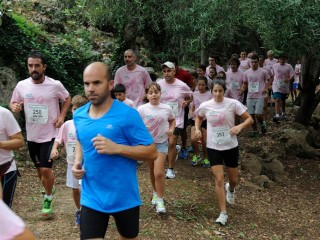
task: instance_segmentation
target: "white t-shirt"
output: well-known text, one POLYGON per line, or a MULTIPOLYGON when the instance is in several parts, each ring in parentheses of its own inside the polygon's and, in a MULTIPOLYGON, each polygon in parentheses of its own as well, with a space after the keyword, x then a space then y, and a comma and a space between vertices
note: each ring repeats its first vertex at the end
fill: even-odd
POLYGON ((172 83, 168 83, 164 80, 166 79, 162 79, 157 82, 161 87, 161 103, 164 103, 168 105, 172 108, 174 115, 176 119, 176 127, 181 128, 185 127, 184 126, 184 108, 182 107, 182 103, 186 98, 191 97, 192 93, 192 92, 188 86, 188 85, 181 81, 182 80, 177 79, 172 83))
MULTIPOLYGON (((213 98, 213 96, 211 92, 209 91, 203 92, 205 93, 200 93, 199 91, 195 91, 194 93, 193 91, 193 99, 192 103, 194 106, 195 112, 198 109, 201 103, 208 101, 213 98)), ((195 114, 193 114, 192 119, 195 120, 195 114)))
POLYGON ((231 68, 226 74, 226 86, 227 90, 225 93, 225 97, 227 97, 235 99, 241 102, 243 101, 243 92, 241 95, 240 92, 241 88, 245 80, 245 77, 243 72, 239 70, 235 72, 232 72, 231 68))
POLYGON ((265 96, 266 95, 262 92, 266 89, 268 83, 269 77, 267 71, 263 69, 258 67, 255 71, 251 68, 246 71, 245 70, 244 76, 245 74, 245 80, 248 84, 248 93, 247 98, 250 99, 255 99, 264 98, 265 96))
POLYGON ((25 224, 20 217, 18 217, 0 198, 0 211, 1 215, 0 220, 0 239, 3 240, 10 240, 23 233, 25 229, 26 225, 25 224))
POLYGON ((72 164, 74 164, 75 154, 74 156, 75 151, 75 147, 76 141, 77 139, 75 126, 73 120, 68 120, 60 127, 59 132, 55 140, 56 141, 60 144, 64 143, 67 155, 67 163, 72 164))
POLYGON ((133 103, 134 105, 133 101, 127 98, 122 102, 131 107, 133 107, 133 103))
POLYGON ((27 140, 39 143, 47 142, 56 137, 58 130, 53 123, 60 114, 59 99, 63 101, 69 96, 69 94, 60 81, 55 80, 46 76, 44 81, 40 84, 33 83, 31 78, 20 81, 15 88, 10 102, 16 102, 18 103, 23 102, 26 119, 26 124, 27 140))
MULTIPOLYGON (((12 113, 7 109, 2 107, 0 107, 0 141, 5 141, 9 140, 9 137, 21 132, 20 126, 18 124, 12 113)), ((0 165, 4 164, 12 160, 13 156, 13 151, 9 150, 0 149, 0 165)), ((6 173, 17 170, 16 169, 16 164, 14 160, 6 173)))
POLYGON ((272 86, 272 88, 273 92, 288 93, 290 92, 290 82, 289 80, 286 84, 285 80, 294 77, 294 71, 291 65, 286 63, 283 65, 279 64, 281 63, 276 63, 278 64, 273 65, 272 71, 274 76, 274 80, 272 86))
POLYGON ((235 115, 241 116, 247 109, 244 105, 237 100, 229 98, 224 98, 222 102, 216 102, 212 99, 201 104, 197 110, 196 115, 207 119, 207 148, 218 150, 226 150, 234 148, 238 146, 238 143, 236 135, 230 135, 230 129, 235 126, 235 115))
POLYGON ((149 103, 139 106, 138 109, 137 109, 144 123, 148 129, 153 138, 155 143, 162 143, 166 141, 167 141, 168 137, 166 132, 169 128, 169 120, 174 120, 175 118, 173 111, 170 106, 160 103, 157 105, 153 105, 149 103))
POLYGON ((129 71, 126 65, 121 67, 116 71, 114 82, 115 85, 120 83, 124 85, 126 89, 126 97, 133 101, 133 107, 136 108, 141 105, 143 104, 143 98, 145 94, 145 88, 148 84, 152 82, 152 81, 148 72, 146 69, 138 65, 135 66, 137 67, 133 70, 129 71))

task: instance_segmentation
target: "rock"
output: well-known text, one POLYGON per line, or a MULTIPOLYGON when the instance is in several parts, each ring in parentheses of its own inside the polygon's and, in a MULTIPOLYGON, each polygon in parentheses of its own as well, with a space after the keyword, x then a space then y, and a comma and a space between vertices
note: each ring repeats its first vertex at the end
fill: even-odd
POLYGON ((308 144, 306 139, 309 132, 306 129, 302 130, 288 129, 282 130, 282 134, 279 140, 285 144, 285 149, 288 154, 291 154, 296 156, 300 158, 305 158, 312 159, 320 156, 320 153, 315 149, 308 144))
POLYGON ((250 173, 254 176, 260 175, 262 168, 260 161, 260 159, 255 155, 251 153, 248 153, 247 158, 246 158, 242 161, 241 168, 250 173))
POLYGON ((261 176, 256 176, 252 178, 253 183, 254 183, 260 187, 267 188, 273 188, 276 184, 272 181, 265 175, 259 175, 261 176))
POLYGON ((1 91, 0 105, 3 106, 9 105, 10 100, 12 95, 12 93, 17 83, 18 82, 16 78, 15 73, 12 69, 5 67, 0 67, 0 93, 1 91))
POLYGON ((284 167, 282 163, 277 159, 274 159, 270 162, 262 162, 262 173, 263 173, 268 176, 268 178, 276 182, 283 182, 287 180, 287 174, 284 170, 284 167))

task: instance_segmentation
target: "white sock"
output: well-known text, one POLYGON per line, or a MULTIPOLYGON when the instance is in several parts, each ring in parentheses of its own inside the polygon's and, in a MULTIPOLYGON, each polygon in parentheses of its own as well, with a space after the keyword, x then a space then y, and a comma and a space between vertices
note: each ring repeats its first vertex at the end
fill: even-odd
POLYGON ((52 194, 50 195, 45 194, 44 197, 45 198, 49 199, 50 200, 54 199, 53 198, 52 194))
POLYGON ((162 198, 158 198, 158 200, 156 201, 160 202, 164 202, 164 199, 162 198))

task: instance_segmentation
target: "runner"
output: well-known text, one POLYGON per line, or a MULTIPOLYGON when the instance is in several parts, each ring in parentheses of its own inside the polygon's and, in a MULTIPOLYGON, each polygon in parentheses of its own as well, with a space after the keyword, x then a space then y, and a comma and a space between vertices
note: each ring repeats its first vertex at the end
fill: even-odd
POLYGON ((164 79, 159 80, 158 83, 161 87, 161 102, 169 105, 172 109, 174 113, 176 120, 176 127, 172 136, 169 137, 169 146, 168 153, 169 167, 166 174, 166 178, 170 179, 175 178, 174 165, 176 158, 177 153, 176 149, 177 139, 182 130, 184 126, 184 109, 191 101, 191 95, 192 93, 190 89, 186 84, 179 80, 174 77, 175 73, 175 65, 171 62, 167 62, 162 65, 162 70, 164 77, 164 79))
POLYGON ((166 158, 168 154, 168 137, 172 136, 176 125, 175 121, 175 117, 172 109, 168 105, 160 103, 161 92, 161 88, 159 84, 155 83, 152 83, 146 87, 147 103, 139 107, 138 111, 149 131, 153 138, 157 148, 158 154, 158 158, 153 162, 149 161, 148 164, 150 175, 150 177, 153 189, 152 204, 156 206, 156 213, 165 213, 166 209, 164 203, 165 175, 165 164, 166 158))
POLYGON ((240 63, 239 68, 240 71, 244 72, 250 68, 251 68, 251 59, 246 57, 248 56, 247 55, 245 51, 244 51, 240 53, 240 57, 239 59, 240 63))
POLYGON ((29 152, 31 158, 37 170, 38 176, 45 190, 45 194, 43 200, 42 214, 46 216, 53 213, 52 202, 53 196, 53 188, 55 177, 52 168, 52 162, 50 158, 51 149, 59 129, 64 122, 66 114, 70 106, 71 99, 68 92, 64 87, 60 81, 48 77, 44 75, 47 66, 44 56, 38 52, 31 52, 27 58, 27 64, 29 73, 31 77, 19 82, 15 88, 11 99, 10 106, 13 112, 19 112, 24 109, 26 124, 26 129, 29 152), (63 101, 60 114, 59 100, 63 101))
POLYGON ((208 59, 209 65, 206 69, 205 74, 207 76, 209 76, 209 73, 210 67, 214 67, 216 68, 216 72, 219 73, 221 71, 225 72, 224 68, 220 66, 217 64, 216 63, 216 57, 214 55, 210 55, 208 59))
POLYGON ((224 226, 227 222, 228 217, 226 209, 226 199, 229 204, 235 204, 235 188, 238 183, 238 163, 239 153, 237 137, 236 136, 245 128, 250 126, 253 122, 251 117, 246 110, 248 109, 237 100, 223 97, 226 90, 225 82, 219 79, 214 81, 213 86, 213 99, 202 103, 196 111, 195 132, 196 135, 200 140, 202 136, 201 129, 201 124, 205 117, 207 120, 207 150, 211 168, 215 181, 215 190, 217 197, 220 213, 219 217, 216 220, 216 222, 224 226), (239 115, 244 121, 240 124, 235 126, 234 121, 235 115, 239 115), (226 166, 229 182, 224 185, 224 165, 226 166))
POLYGON ((83 74, 84 89, 87 97, 90 102, 76 111, 74 115, 74 123, 76 128, 77 138, 75 153, 75 162, 72 170, 75 177, 82 180, 80 235, 81 239, 104 238, 108 225, 110 215, 114 217, 120 239, 137 239, 139 231, 139 215, 141 200, 139 195, 138 182, 136 172, 137 161, 154 161, 157 157, 157 152, 152 138, 136 110, 111 98, 111 92, 113 85, 109 68, 106 64, 98 61, 87 66, 83 74))
POLYGON ((120 101, 131 107, 133 107, 133 101, 127 98, 126 95, 126 89, 124 85, 122 84, 116 84, 113 89, 112 92, 113 93, 115 98, 120 101))
POLYGON ((301 77, 301 65, 300 60, 297 60, 296 64, 295 65, 295 69, 294 67, 295 74, 293 86, 293 91, 294 99, 296 99, 298 95, 299 91, 299 85, 301 77))
POLYGON ((269 50, 267 53, 267 59, 265 59, 264 66, 266 66, 270 69, 272 69, 273 65, 277 63, 278 63, 278 59, 274 58, 273 56, 274 54, 272 50, 269 50))
MULTIPOLYGON (((74 156, 76 140, 76 132, 73 120, 68 120, 63 124, 59 130, 58 136, 56 138, 53 146, 51 152, 51 159, 58 159, 59 155, 58 147, 62 144, 66 145, 65 146, 66 153, 67 167, 66 186, 72 189, 72 194, 74 202, 76 206, 75 221, 78 226, 80 223, 80 187, 79 180, 75 178, 72 174, 72 169, 74 162, 74 156)), ((80 95, 77 95, 72 98, 71 104, 72 102, 72 114, 77 109, 86 104, 88 101, 86 98, 80 95)))

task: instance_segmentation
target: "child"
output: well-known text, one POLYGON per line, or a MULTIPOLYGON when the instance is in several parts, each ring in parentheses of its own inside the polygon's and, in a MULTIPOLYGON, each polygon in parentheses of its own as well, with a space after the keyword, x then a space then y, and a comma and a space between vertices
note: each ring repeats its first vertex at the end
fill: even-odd
MULTIPOLYGON (((67 176, 66 185, 71 188, 72 188, 74 201, 77 208, 76 213, 76 224, 79 225, 80 223, 80 189, 79 180, 74 177, 72 173, 72 167, 74 163, 74 157, 76 138, 76 131, 73 120, 68 120, 63 124, 59 130, 58 136, 56 137, 51 153, 51 158, 54 159, 58 158, 59 154, 58 150, 57 150, 60 144, 64 143, 65 145, 67 157, 66 157, 68 165, 67 172, 67 176)), ((72 114, 78 108, 86 104, 88 101, 84 96, 77 95, 72 98, 71 104, 72 102, 72 114)))
POLYGON ((113 91, 112 89, 114 95, 116 99, 122 102, 131 107, 133 107, 133 101, 127 98, 126 97, 126 89, 124 85, 122 84, 116 84, 113 89, 113 91))
POLYGON ((150 83, 146 88, 146 96, 148 103, 138 107, 138 111, 149 131, 153 138, 157 148, 158 154, 158 158, 153 162, 148 162, 150 177, 153 188, 152 204, 156 206, 156 213, 165 213, 166 211, 163 198, 164 198, 165 172, 165 162, 168 152, 168 137, 172 135, 176 125, 175 118, 173 111, 170 106, 160 103, 161 92, 161 88, 159 84, 155 83, 150 83))
MULTIPOLYGON (((191 163, 194 166, 198 164, 201 160, 200 153, 199 155, 198 139, 195 135, 195 117, 193 113, 197 110, 201 103, 209 100, 212 99, 212 95, 208 88, 207 79, 207 78, 203 76, 198 78, 197 85, 198 91, 193 92, 193 99, 191 111, 193 117, 191 121, 192 125, 191 130, 191 141, 193 149, 194 154, 191 163)), ((202 137, 201 141, 202 145, 203 158, 204 158, 203 162, 203 166, 209 168, 210 164, 207 157, 206 144, 206 121, 203 121, 201 127, 202 137)))

